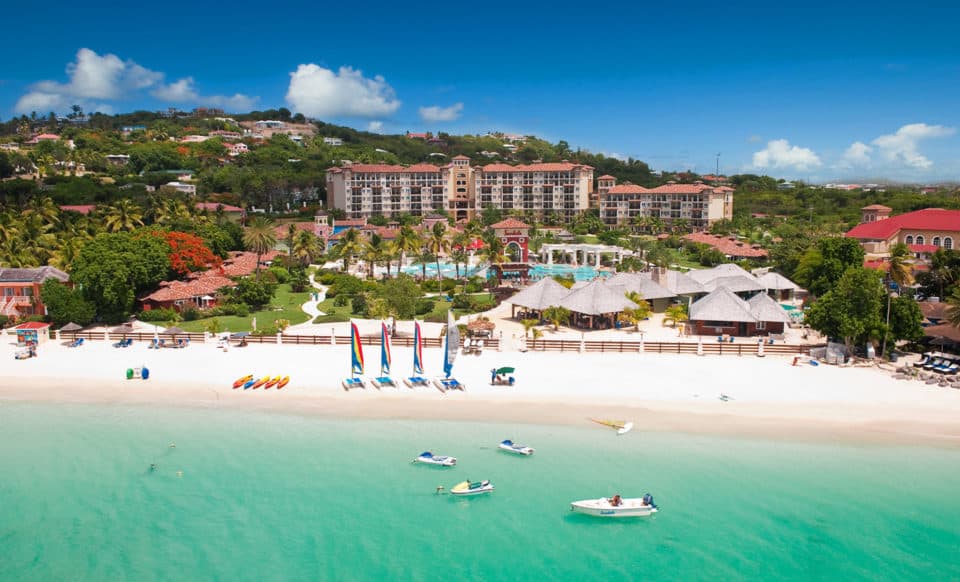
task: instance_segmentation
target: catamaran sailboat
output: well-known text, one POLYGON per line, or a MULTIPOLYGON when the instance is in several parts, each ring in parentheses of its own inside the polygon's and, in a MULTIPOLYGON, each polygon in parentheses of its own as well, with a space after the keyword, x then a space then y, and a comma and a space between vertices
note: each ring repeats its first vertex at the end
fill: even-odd
POLYGON ((613 420, 597 419, 591 418, 590 420, 596 423, 610 427, 616 430, 618 435, 622 435, 632 430, 634 423, 632 422, 620 420, 613 420))
POLYGON ((404 382, 409 388, 414 388, 418 386, 429 386, 429 380, 421 376, 424 372, 423 368, 422 339, 421 327, 419 322, 414 321, 414 335, 413 358, 413 376, 404 378, 404 382))
POLYGON ((445 377, 436 379, 435 383, 438 389, 442 392, 456 389, 464 391, 466 386, 451 376, 454 361, 459 350, 460 336, 451 309, 448 313, 448 321, 447 326, 443 368, 445 377))
POLYGON ((390 336, 385 322, 381 322, 381 375, 370 380, 376 388, 381 388, 385 386, 397 387, 397 383, 389 376, 391 361, 392 361, 391 354, 390 336))
POLYGON ((351 377, 347 378, 342 381, 343 388, 348 391, 352 388, 366 388, 366 384, 362 377, 358 377, 364 373, 364 360, 359 332, 355 323, 351 322, 351 377))

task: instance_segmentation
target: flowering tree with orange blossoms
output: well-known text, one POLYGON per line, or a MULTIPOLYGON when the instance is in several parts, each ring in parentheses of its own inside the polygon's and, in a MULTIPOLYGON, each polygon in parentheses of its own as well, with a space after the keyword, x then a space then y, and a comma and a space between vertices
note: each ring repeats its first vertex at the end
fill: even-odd
POLYGON ((219 266, 223 261, 208 248, 201 237, 187 233, 175 231, 168 232, 154 231, 152 235, 162 238, 170 248, 169 257, 171 269, 181 276, 196 271, 219 266))

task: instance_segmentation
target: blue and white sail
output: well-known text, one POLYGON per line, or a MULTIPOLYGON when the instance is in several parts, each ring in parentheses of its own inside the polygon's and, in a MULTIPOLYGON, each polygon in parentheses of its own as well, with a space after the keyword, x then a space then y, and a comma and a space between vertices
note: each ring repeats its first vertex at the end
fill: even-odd
POLYGON ((452 310, 448 312, 448 319, 446 337, 446 344, 444 352, 444 362, 443 366, 444 374, 449 378, 451 374, 455 358, 459 349, 460 337, 459 331, 454 320, 452 310))
POLYGON ((414 323, 414 346, 413 369, 414 375, 423 374, 422 336, 420 323, 416 321, 414 323))
POLYGON ((381 375, 384 376, 389 375, 392 358, 390 340, 390 336, 385 322, 381 322, 381 375))

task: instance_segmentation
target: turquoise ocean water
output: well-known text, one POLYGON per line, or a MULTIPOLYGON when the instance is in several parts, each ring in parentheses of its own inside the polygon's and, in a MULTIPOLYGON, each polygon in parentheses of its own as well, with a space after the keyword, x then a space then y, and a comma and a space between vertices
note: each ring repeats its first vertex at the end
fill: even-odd
POLYGON ((633 579, 706 580, 955 580, 960 578, 960 452, 936 448, 795 444, 636 431, 619 439, 606 429, 450 422, 340 420, 220 410, 4 403, 0 408, 0 580, 386 580, 545 580, 633 579), (570 514, 568 501, 618 493, 635 496, 653 492, 662 512, 648 519, 611 521, 570 514), (448 487, 464 479, 491 479, 497 490, 488 497, 463 499, 434 494, 437 485, 448 487), (451 470, 412 465, 408 461, 427 448, 458 457, 460 465, 451 470), (494 449, 502 438, 513 438, 538 448, 533 458, 511 457, 494 449))

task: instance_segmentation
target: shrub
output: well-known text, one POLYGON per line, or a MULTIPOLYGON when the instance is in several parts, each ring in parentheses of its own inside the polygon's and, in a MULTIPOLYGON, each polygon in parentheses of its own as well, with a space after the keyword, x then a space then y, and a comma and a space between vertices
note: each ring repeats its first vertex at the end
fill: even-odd
POLYGON ((441 283, 441 291, 448 293, 452 292, 456 288, 457 284, 456 280, 452 279, 443 279, 441 283))
POLYGON ((201 314, 199 310, 195 307, 191 306, 187 306, 182 310, 180 314, 184 321, 194 321, 200 318, 201 314))
POLYGON ((453 297, 452 306, 455 309, 467 310, 471 309, 471 296, 464 294, 459 294, 453 297))
POLYGON ((290 272, 285 268, 280 266, 274 265, 269 268, 268 272, 273 275, 276 281, 277 282, 282 284, 288 282, 290 278, 290 272))
POLYGON ((433 279, 423 280, 420 285, 424 292, 438 292, 441 290, 441 286, 439 282, 433 279))
POLYGON ((335 281, 338 274, 332 271, 324 271, 319 273, 319 277, 315 276, 315 280, 319 280, 320 283, 327 286, 332 285, 335 281))
POLYGON ((476 293, 484 291, 486 282, 485 280, 479 277, 474 277, 464 286, 464 291, 468 293, 476 293))
POLYGON ((149 322, 163 322, 176 321, 179 317, 175 310, 167 308, 168 309, 153 309, 144 311, 138 314, 137 317, 140 321, 149 322))
POLYGON ((11 318, 8 316, 4 315, 0 315, 0 328, 3 328, 7 326, 10 322, 11 318))
POLYGON ((313 324, 331 323, 346 322, 350 320, 350 316, 346 314, 338 313, 331 313, 324 315, 315 317, 313 324))
POLYGON ((425 315, 432 312, 435 306, 435 302, 431 300, 425 299, 420 299, 416 305, 415 314, 419 316, 425 315))
POLYGON ((351 301, 350 297, 343 295, 337 295, 333 300, 333 305, 336 307, 342 307, 350 305, 351 301))
POLYGON ((352 313, 361 317, 367 317, 369 310, 368 301, 366 295, 361 293, 353 297, 352 304, 352 313))

